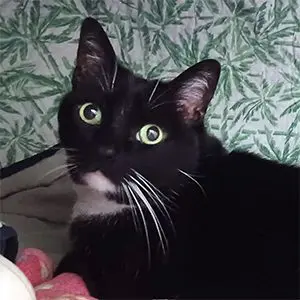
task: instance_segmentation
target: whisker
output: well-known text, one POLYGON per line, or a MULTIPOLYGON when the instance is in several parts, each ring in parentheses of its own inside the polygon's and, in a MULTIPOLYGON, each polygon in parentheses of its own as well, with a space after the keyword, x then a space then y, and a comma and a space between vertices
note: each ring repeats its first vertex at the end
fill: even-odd
POLYGON ((138 186, 134 183, 130 182, 132 183, 130 183, 134 190, 140 198, 145 205, 149 212, 154 222, 158 235, 162 249, 164 255, 166 255, 167 252, 165 247, 168 247, 168 241, 164 232, 164 230, 163 230, 159 220, 153 209, 145 196, 138 186))
POLYGON ((170 215, 169 214, 164 203, 161 200, 156 193, 151 187, 152 186, 148 185, 146 181, 145 181, 141 178, 140 177, 138 181, 138 179, 133 177, 134 176, 130 176, 132 180, 134 180, 151 198, 155 197, 163 207, 168 215, 170 215), (139 182, 140 179, 143 183, 139 182))
POLYGON ((104 93, 106 90, 103 84, 102 85, 102 80, 101 82, 100 78, 97 78, 97 81, 101 88, 104 93))
POLYGON ((147 246, 148 260, 148 264, 150 268, 151 262, 151 251, 149 235, 148 229, 145 217, 140 204, 139 203, 134 192, 131 184, 128 180, 124 179, 124 181, 126 184, 125 186, 124 184, 125 191, 127 194, 131 194, 132 198, 136 204, 138 208, 143 222, 145 233, 146 240, 147 246))
POLYGON ((179 196, 179 193, 172 189, 170 190, 175 196, 179 196))
POLYGON ((174 224, 170 215, 165 205, 155 192, 147 183, 148 182, 143 181, 140 177, 140 181, 141 179, 143 183, 142 185, 137 179, 132 176, 130 176, 132 180, 136 182, 151 198, 154 203, 160 211, 161 212, 163 216, 167 217, 170 222, 173 231, 175 234, 175 229, 174 224), (163 210, 161 208, 159 205, 159 204, 162 206, 163 210))
MULTIPOLYGON (((54 182, 66 176, 67 174, 68 176, 69 171, 67 170, 60 173, 60 174, 53 178, 52 178, 50 182, 54 182)), ((37 183, 37 184, 41 184, 42 177, 37 183)), ((74 168, 75 170, 75 167, 74 168)))
POLYGON ((167 104, 174 103, 173 101, 166 101, 155 105, 150 108, 152 110, 153 110, 163 105, 167 104))
MULTIPOLYGON (((143 181, 144 181, 162 197, 170 203, 170 205, 175 206, 176 208, 178 207, 176 203, 175 203, 168 197, 163 193, 156 187, 147 179, 141 174, 135 170, 134 169, 130 169, 136 174, 136 176, 139 178, 143 181)), ((172 209, 171 206, 170 208, 172 209)))
POLYGON ((154 102, 155 102, 168 92, 171 90, 171 87, 168 88, 156 97, 153 101, 154 102))
POLYGON ((202 174, 198 173, 193 173, 189 172, 188 174, 193 177, 201 178, 205 178, 206 176, 202 174))
POLYGON ((204 189, 200 183, 196 180, 189 174, 180 169, 178 169, 179 172, 187 177, 191 180, 196 184, 198 185, 202 192, 205 197, 208 198, 206 193, 204 189))
POLYGON ((117 76, 118 68, 118 64, 116 58, 115 60, 115 64, 114 73, 111 84, 111 92, 114 88, 115 82, 117 76))
POLYGON ((152 102, 151 101, 155 93, 160 82, 160 80, 157 80, 157 81, 153 89, 151 94, 150 95, 149 100, 148 98, 148 102, 152 102))
POLYGON ((44 174, 41 178, 38 179, 38 182, 40 182, 48 176, 54 173, 55 172, 65 169, 66 169, 67 173, 66 171, 66 175, 70 169, 67 168, 71 168, 76 167, 76 165, 69 163, 71 164, 67 164, 61 165, 52 169, 44 174))
POLYGON ((107 91, 109 87, 109 84, 108 79, 106 75, 106 73, 103 66, 102 65, 101 63, 101 67, 102 75, 104 79, 106 87, 104 91, 107 91))
POLYGON ((134 204, 132 199, 131 194, 126 191, 126 187, 124 183, 122 181, 121 184, 120 190, 121 194, 121 197, 123 200, 124 196, 124 192, 128 200, 130 205, 133 208, 131 209, 134 225, 136 231, 140 231, 140 228, 138 226, 138 217, 135 210, 134 204))

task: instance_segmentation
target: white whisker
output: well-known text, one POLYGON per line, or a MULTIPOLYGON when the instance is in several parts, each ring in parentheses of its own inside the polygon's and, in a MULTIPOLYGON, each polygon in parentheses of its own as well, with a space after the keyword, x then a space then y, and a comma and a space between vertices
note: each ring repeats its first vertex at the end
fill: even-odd
POLYGON ((114 88, 114 87, 117 75, 118 69, 118 64, 116 58, 115 60, 115 64, 114 73, 111 84, 111 92, 114 88))
POLYGON ((138 180, 132 176, 130 176, 132 180, 136 182, 150 197, 154 203, 163 215, 167 217, 170 222, 170 224, 174 233, 175 233, 175 229, 174 224, 170 215, 165 205, 161 199, 159 198, 157 194, 146 181, 141 178, 138 180), (140 179, 142 182, 142 183, 139 181, 140 179), (161 207, 159 205, 160 203, 161 207), (163 210, 161 208, 162 206, 163 210), (158 200, 158 204, 157 202, 158 200))
POLYGON ((108 78, 107 77, 103 66, 101 63, 101 67, 102 75, 104 79, 106 87, 105 90, 106 92, 108 90, 109 86, 108 78))
POLYGON ((105 88, 102 83, 101 80, 98 80, 98 84, 99 84, 103 92, 105 91, 105 88))
POLYGON ((149 235, 148 229, 145 217, 143 211, 133 190, 132 184, 127 180, 125 178, 124 181, 126 184, 125 186, 124 184, 124 189, 128 196, 128 193, 131 194, 132 198, 136 204, 138 208, 144 225, 146 241, 147 245, 148 259, 149 268, 151 264, 151 251, 149 235))
POLYGON ((141 229, 138 226, 138 217, 136 213, 136 212, 132 198, 131 194, 126 190, 126 186, 122 181, 121 183, 121 187, 120 190, 122 200, 124 196, 123 193, 124 192, 127 197, 129 204, 132 208, 131 210, 134 224, 135 229, 138 231, 141 229))
POLYGON ((166 102, 158 103, 158 104, 151 107, 151 110, 155 110, 154 109, 166 104, 175 103, 172 101, 164 101, 166 102))
MULTIPOLYGON (((148 186, 152 187, 152 189, 156 191, 159 195, 170 203, 170 205, 177 207, 176 203, 175 203, 170 199, 156 187, 147 179, 141 174, 135 170, 133 169, 131 169, 136 175, 139 179, 147 183, 148 186)), ((165 203, 164 205, 166 205, 165 203)))
POLYGON ((154 222, 158 235, 161 245, 164 256, 168 252, 166 251, 166 247, 168 247, 168 241, 160 223, 158 218, 150 204, 147 199, 143 193, 140 189, 139 186, 132 182, 131 181, 131 186, 134 190, 145 205, 149 212, 154 222))
POLYGON ((168 88, 156 97, 152 102, 155 102, 168 92, 172 89, 170 87, 168 88))
POLYGON ((172 189, 171 188, 171 192, 176 196, 179 196, 179 193, 172 189))
POLYGON ((153 97, 160 82, 160 80, 157 80, 157 81, 153 89, 151 94, 150 95, 149 100, 148 98, 148 102, 152 102, 151 101, 153 97))
POLYGON ((204 189, 198 181, 197 181, 189 174, 180 169, 178 169, 179 172, 187 177, 195 183, 201 190, 204 196, 207 198, 207 195, 204 189))
MULTIPOLYGON (((64 173, 66 174, 70 171, 68 170, 72 170, 76 168, 76 165, 71 163, 64 164, 54 168, 47 172, 40 178, 39 177, 38 182, 40 182, 48 176, 55 172, 62 170, 63 170, 67 171, 64 173)), ((64 175, 63 171, 59 176, 60 177, 61 177, 63 173, 64 175)))
MULTIPOLYGON (((50 182, 54 182, 57 181, 57 180, 62 178, 66 176, 66 174, 67 176, 69 172, 67 171, 61 173, 60 174, 53 178, 52 177, 50 182)), ((40 184, 40 182, 37 183, 40 184)))

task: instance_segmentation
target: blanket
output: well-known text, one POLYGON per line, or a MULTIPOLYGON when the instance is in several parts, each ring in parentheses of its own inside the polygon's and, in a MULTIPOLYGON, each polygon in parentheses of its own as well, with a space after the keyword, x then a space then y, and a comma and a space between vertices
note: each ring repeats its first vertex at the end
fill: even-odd
POLYGON ((67 229, 73 204, 76 198, 76 194, 73 190, 72 183, 66 172, 61 166, 65 160, 65 155, 64 151, 60 151, 55 154, 2 180, 1 184, 0 207, 0 221, 4 222, 14 228, 18 235, 20 252, 25 248, 38 248, 45 252, 57 263, 61 258, 63 254, 67 251, 68 245, 67 229))

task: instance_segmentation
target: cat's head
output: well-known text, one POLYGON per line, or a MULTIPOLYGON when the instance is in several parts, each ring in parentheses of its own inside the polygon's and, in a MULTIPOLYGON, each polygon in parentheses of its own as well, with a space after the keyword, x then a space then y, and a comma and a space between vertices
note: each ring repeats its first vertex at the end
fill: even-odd
POLYGON ((204 115, 209 103, 212 98, 219 78, 220 66, 216 60, 205 60, 191 67, 170 82, 151 81, 140 78, 122 66, 118 61, 107 36, 98 22, 88 17, 82 25, 75 69, 72 82, 73 86, 72 91, 66 95, 62 102, 59 112, 59 131, 61 142, 69 154, 69 161, 75 165, 71 173, 74 180, 85 184, 102 193, 117 191, 119 187, 130 183, 139 187, 143 191, 142 185, 154 188, 173 189, 180 185, 182 175, 181 171, 188 173, 195 170, 201 150, 200 139, 204 115))

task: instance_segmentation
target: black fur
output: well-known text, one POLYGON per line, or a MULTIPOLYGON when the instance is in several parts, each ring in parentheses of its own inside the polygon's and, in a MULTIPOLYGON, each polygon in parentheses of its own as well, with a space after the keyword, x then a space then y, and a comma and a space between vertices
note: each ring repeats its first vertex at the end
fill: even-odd
MULTIPOLYGON (((148 258, 144 229, 136 231, 130 210, 111 216, 77 217, 71 224, 70 233, 72 247, 58 267, 55 273, 72 272, 79 274, 85 281, 92 295, 98 298, 224 298, 288 298, 295 299, 299 294, 299 168, 287 166, 265 160, 251 154, 235 152, 226 153, 218 141, 206 134, 203 125, 203 117, 214 92, 218 80, 220 68, 216 61, 208 60, 197 64, 169 83, 159 83, 153 97, 148 101, 156 83, 135 76, 129 71, 119 65, 115 74, 115 55, 103 30, 95 20, 87 19, 83 24, 73 82, 73 89, 63 100, 59 113, 59 130, 62 143, 70 155, 70 159, 78 167, 70 172, 75 182, 82 183, 81 177, 84 173, 99 170, 116 185, 134 168, 177 204, 167 208, 175 226, 175 234, 170 222, 149 198, 169 241, 167 254, 163 255, 153 221, 143 205, 151 243, 151 264, 148 258), (136 132, 147 123, 157 124, 169 134, 162 143, 155 145, 144 145, 135 139, 136 132), (101 108, 103 120, 99 126, 93 126, 83 123, 78 116, 78 106, 90 101, 101 108), (194 180, 180 173, 178 168, 191 175, 194 180), (180 195, 172 194, 171 189, 180 195)), ((119 195, 111 194, 111 201, 121 202, 119 195)), ((162 197, 162 201, 168 206, 168 200, 162 197)))

